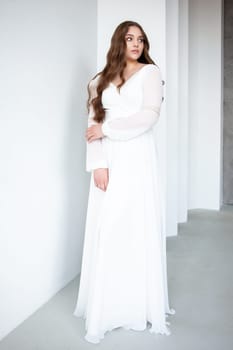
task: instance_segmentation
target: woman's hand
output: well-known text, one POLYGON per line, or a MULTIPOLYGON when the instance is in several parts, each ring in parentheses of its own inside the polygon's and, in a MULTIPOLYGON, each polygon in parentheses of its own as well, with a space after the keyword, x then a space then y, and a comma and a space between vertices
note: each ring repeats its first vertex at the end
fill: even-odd
POLYGON ((109 179, 109 175, 108 168, 97 168, 99 169, 94 169, 94 181, 96 186, 100 189, 104 191, 106 191, 108 184, 109 179))
POLYGON ((86 139, 89 143, 93 141, 94 140, 99 139, 103 137, 104 137, 104 135, 102 131, 102 123, 98 123, 100 124, 93 125, 87 128, 85 136, 86 136, 86 139))

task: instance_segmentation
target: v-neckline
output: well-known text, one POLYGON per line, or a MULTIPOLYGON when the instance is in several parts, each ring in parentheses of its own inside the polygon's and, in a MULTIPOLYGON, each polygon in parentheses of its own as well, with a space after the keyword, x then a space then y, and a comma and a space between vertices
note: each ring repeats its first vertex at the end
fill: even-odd
MULTIPOLYGON (((145 67, 149 65, 148 64, 144 64, 142 67, 135 72, 126 80, 125 81, 123 85, 122 88, 124 85, 125 84, 138 73, 145 67)), ((117 89, 119 88, 112 82, 109 83, 117 89)))

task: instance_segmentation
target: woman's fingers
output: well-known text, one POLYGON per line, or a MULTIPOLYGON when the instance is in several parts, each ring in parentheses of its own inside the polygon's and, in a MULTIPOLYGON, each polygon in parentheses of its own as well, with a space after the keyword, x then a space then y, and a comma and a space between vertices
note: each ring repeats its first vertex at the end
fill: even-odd
POLYGON ((105 191, 106 191, 108 184, 108 176, 105 180, 104 185, 105 191))
POLYGON ((97 187, 104 191, 106 191, 107 185, 106 187, 106 183, 103 182, 103 183, 98 184, 97 187))
POLYGON ((94 182, 96 186, 100 189, 104 191, 106 191, 108 184, 108 180, 109 176, 108 173, 108 169, 106 168, 102 168, 98 169, 95 169, 94 172, 94 182))
MULTIPOLYGON (((86 134, 87 141, 88 140, 93 136, 94 136, 94 133, 92 131, 87 131, 86 134)), ((87 130, 88 130, 88 129, 87 128, 87 130)))
POLYGON ((96 185, 98 188, 104 191, 106 191, 107 187, 108 181, 100 181, 102 182, 97 182, 96 185))
POLYGON ((88 142, 90 142, 94 140, 102 138, 104 135, 103 136, 101 125, 102 127, 102 122, 101 124, 93 125, 87 128, 86 133, 85 135, 88 142))
POLYGON ((86 138, 88 142, 90 142, 98 138, 97 136, 96 138, 96 135, 92 133, 90 133, 86 135, 86 138))

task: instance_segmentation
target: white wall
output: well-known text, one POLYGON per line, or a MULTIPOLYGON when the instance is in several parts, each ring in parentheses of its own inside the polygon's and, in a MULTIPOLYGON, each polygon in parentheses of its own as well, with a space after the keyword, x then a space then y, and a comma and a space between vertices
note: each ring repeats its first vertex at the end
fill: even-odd
POLYGON ((189 87, 190 94, 189 145, 189 208, 219 209, 221 202, 221 141, 222 129, 221 125, 222 113, 222 44, 222 0, 190 0, 189 17, 189 74, 190 78, 189 87))
POLYGON ((0 1, 0 30, 1 34, 0 45, 1 52, 0 61, 0 94, 1 98, 0 117, 0 157, 1 161, 0 182, 0 279, 1 283, 0 298, 0 339, 30 315, 79 273, 83 241, 84 225, 90 176, 85 171, 85 146, 84 131, 86 127, 86 84, 96 69, 96 1, 86 0, 84 6, 82 0, 44 0, 38 1, 22 0, 8 1, 0 1))

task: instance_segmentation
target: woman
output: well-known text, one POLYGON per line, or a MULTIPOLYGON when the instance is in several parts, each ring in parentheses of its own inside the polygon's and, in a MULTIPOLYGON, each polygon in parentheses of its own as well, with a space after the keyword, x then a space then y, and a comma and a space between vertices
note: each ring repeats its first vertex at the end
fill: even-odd
POLYGON ((118 327, 126 329, 145 330, 148 321, 151 325, 149 332, 170 335, 166 320, 167 314, 174 314, 175 310, 169 307, 167 288, 166 253, 166 238, 164 230, 164 218, 157 157, 153 128, 159 117, 163 96, 161 75, 158 67, 149 56, 149 43, 145 32, 137 22, 125 21, 118 26, 113 34, 105 68, 89 83, 89 110, 88 127, 86 132, 87 148, 86 170, 91 172, 91 179, 87 214, 82 266, 78 298, 74 316, 86 318, 86 340, 97 344, 104 336, 106 332, 118 327))

